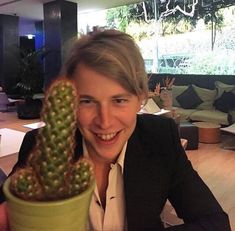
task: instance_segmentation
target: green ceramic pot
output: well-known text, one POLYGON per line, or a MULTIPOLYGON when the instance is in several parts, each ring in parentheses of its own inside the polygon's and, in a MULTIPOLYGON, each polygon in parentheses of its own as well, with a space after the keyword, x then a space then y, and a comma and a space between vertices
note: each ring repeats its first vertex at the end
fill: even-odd
POLYGON ((85 231, 86 229, 89 209, 91 198, 95 184, 94 180, 89 188, 89 189, 77 196, 67 199, 58 201, 46 202, 31 202, 20 199, 11 194, 9 187, 10 179, 7 179, 3 186, 3 190, 7 200, 7 205, 10 227, 10 231, 85 231))

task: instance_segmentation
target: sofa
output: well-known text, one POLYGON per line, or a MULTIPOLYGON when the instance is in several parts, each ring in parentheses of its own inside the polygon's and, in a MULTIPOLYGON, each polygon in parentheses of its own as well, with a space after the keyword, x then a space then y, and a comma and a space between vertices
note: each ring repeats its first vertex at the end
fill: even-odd
POLYGON ((223 126, 226 126, 235 123, 235 76, 209 75, 183 75, 161 74, 150 74, 148 83, 150 91, 153 91, 157 83, 161 84, 166 77, 175 78, 174 84, 171 89, 172 93, 172 107, 176 113, 180 115, 182 121, 199 121, 217 123, 223 126))

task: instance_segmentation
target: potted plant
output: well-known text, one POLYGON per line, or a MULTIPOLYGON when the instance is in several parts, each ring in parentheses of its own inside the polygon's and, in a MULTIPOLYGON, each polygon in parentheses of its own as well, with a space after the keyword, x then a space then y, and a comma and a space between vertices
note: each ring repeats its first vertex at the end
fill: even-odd
POLYGON ((171 110, 172 108, 173 99, 172 98, 172 89, 175 79, 176 78, 172 78, 166 77, 167 78, 163 79, 163 87, 161 88, 160 95, 161 100, 162 98, 163 104, 163 108, 166 109, 171 110))
POLYGON ((38 130, 36 141, 36 145, 29 156, 27 164, 24 168, 17 170, 4 184, 3 190, 7 199, 7 204, 10 226, 11 231, 41 231, 45 230, 56 231, 84 231, 86 228, 86 224, 91 197, 94 187, 93 167, 89 161, 83 158, 77 161, 74 160, 75 137, 75 133, 77 126, 76 110, 78 97, 75 88, 70 80, 64 78, 60 78, 51 85, 46 94, 41 116, 46 125, 38 130))
POLYGON ((160 96, 160 92, 161 88, 160 87, 160 83, 157 83, 153 92, 149 92, 148 97, 153 99, 154 101, 158 106, 158 107, 162 109, 163 107, 163 101, 160 96))
POLYGON ((24 103, 19 105, 17 109, 18 117, 21 119, 34 119, 40 117, 40 111, 42 107, 42 103, 40 99, 33 99, 34 94, 43 92, 44 74, 43 64, 43 60, 48 53, 45 48, 41 48, 35 51, 28 51, 24 49, 20 49, 20 53, 19 68, 17 78, 17 83, 15 87, 18 91, 20 96, 24 99, 24 103))

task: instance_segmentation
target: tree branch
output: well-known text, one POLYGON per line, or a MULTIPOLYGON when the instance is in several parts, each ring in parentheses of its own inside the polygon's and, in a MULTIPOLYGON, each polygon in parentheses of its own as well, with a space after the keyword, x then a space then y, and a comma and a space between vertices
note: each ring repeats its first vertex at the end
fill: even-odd
POLYGON ((151 21, 149 20, 148 20, 146 7, 145 4, 145 2, 143 2, 143 8, 145 21, 148 23, 151 21))
POLYGON ((167 4, 166 5, 166 11, 162 12, 159 18, 160 19, 161 19, 168 16, 169 15, 173 14, 177 11, 179 11, 185 15, 188 16, 193 17, 195 11, 195 7, 198 3, 198 0, 193 0, 193 2, 191 6, 191 10, 192 11, 188 12, 184 9, 183 9, 178 5, 177 4, 174 8, 170 9, 169 10, 169 5, 171 2, 171 0, 168 0, 167 4))

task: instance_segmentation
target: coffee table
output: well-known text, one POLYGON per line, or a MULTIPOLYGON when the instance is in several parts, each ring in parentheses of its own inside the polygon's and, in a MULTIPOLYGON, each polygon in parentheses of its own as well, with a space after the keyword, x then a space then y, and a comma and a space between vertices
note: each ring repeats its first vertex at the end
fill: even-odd
POLYGON ((194 122, 193 124, 198 127, 199 135, 199 142, 202 143, 206 143, 210 144, 219 143, 220 141, 220 127, 222 127, 218 124, 207 122, 194 122))

